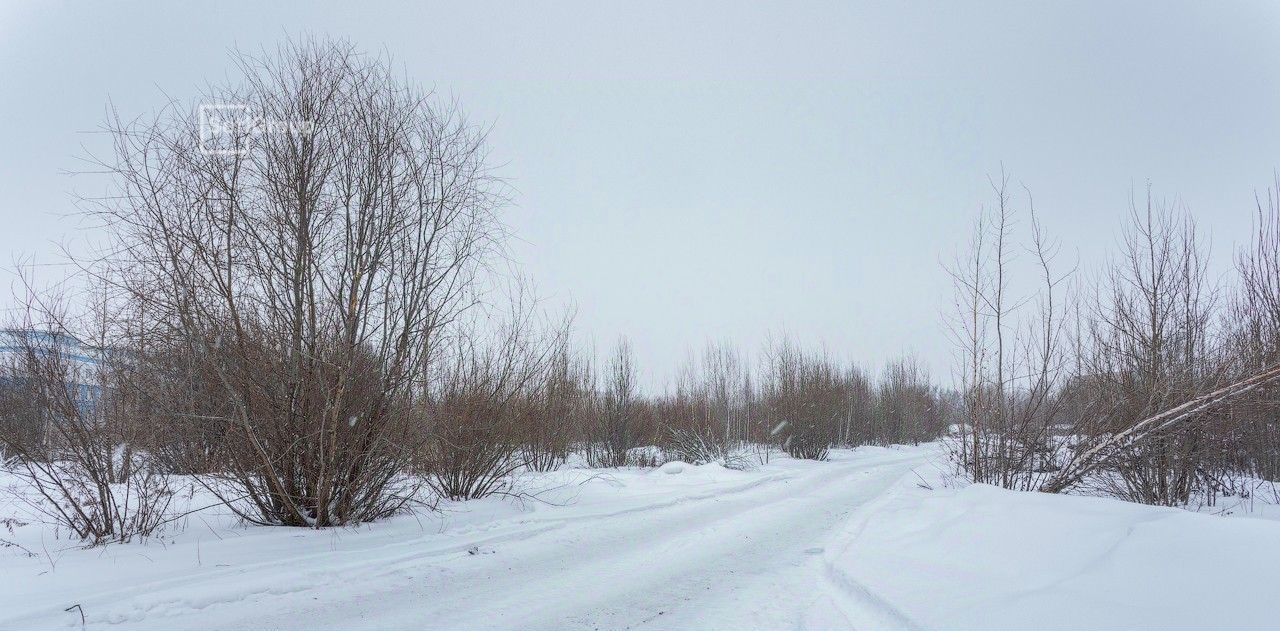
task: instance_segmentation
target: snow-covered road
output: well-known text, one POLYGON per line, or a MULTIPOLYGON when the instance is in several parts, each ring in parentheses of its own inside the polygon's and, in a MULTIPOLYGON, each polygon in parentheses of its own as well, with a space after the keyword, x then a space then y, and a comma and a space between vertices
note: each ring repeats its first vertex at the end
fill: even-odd
POLYGON ((852 516, 935 453, 920 449, 838 452, 830 463, 777 461, 761 471, 745 473, 676 464, 654 471, 610 474, 575 483, 575 493, 556 506, 533 503, 518 511, 495 500, 473 505, 446 520, 401 518, 358 531, 209 530, 193 543, 203 525, 189 524, 182 540, 162 550, 150 545, 108 548, 110 563, 79 550, 57 564, 56 570, 17 585, 19 610, 0 611, 0 628, 79 627, 79 612, 62 609, 80 603, 91 626, 121 624, 133 629, 216 628, 236 629, 689 628, 827 628, 852 626, 846 616, 873 623, 878 612, 846 586, 835 590, 823 558, 852 516))
MULTIPOLYGON (((672 462, 656 469, 595 470, 582 468, 519 477, 520 488, 539 500, 491 497, 348 529, 314 530, 242 526, 217 509, 193 514, 159 541, 78 549, 47 525, 31 522, 2 535, 22 548, 0 548, 0 630, 81 629, 114 629, 865 629, 1275 629, 1272 587, 1280 582, 1280 521, 1264 518, 1224 517, 1100 498, 1024 493, 944 479, 943 449, 935 445, 833 451, 828 463, 777 458, 750 472, 672 462)), ((1259 499, 1223 498, 1213 512, 1245 511, 1259 499)), ((1266 518, 1266 509, 1243 513, 1266 518)))
POLYGON ((921 459, 915 456, 885 458, 876 462, 839 462, 795 478, 768 478, 733 490, 689 500, 570 521, 520 523, 470 535, 464 543, 480 547, 465 563, 440 564, 429 554, 370 555, 357 571, 389 577, 391 581, 357 581, 277 601, 278 612, 245 611, 239 618, 223 618, 231 626, 248 629, 288 625, 306 615, 324 626, 394 628, 581 628, 695 628, 713 620, 719 628, 790 628, 802 625, 815 600, 826 596, 821 562, 826 543, 850 513, 898 480, 921 459))

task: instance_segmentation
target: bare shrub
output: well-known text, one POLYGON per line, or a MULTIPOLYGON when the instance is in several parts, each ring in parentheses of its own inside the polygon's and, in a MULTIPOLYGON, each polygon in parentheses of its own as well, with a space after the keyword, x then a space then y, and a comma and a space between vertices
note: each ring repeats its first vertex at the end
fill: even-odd
POLYGON ((760 436, 759 421, 749 368, 736 348, 727 342, 709 344, 700 357, 686 362, 679 375, 675 393, 653 402, 653 412, 662 428, 661 444, 667 456, 693 463, 717 462, 727 467, 739 469, 746 468, 751 463, 749 444, 753 436, 760 436))
POLYGON ((731 446, 717 437, 708 433, 701 433, 697 430, 674 427, 668 429, 668 436, 663 450, 666 457, 694 464, 716 463, 730 469, 739 470, 749 469, 753 464, 750 453, 738 445, 731 446))
POLYGON ((884 408, 879 403, 880 398, 875 385, 864 370, 856 366, 850 366, 845 374, 846 408, 840 427, 837 444, 846 447, 853 447, 869 444, 885 444, 904 441, 899 438, 898 419, 890 416, 889 412, 898 408, 884 408))
POLYGON ((1096 421, 1086 426, 1083 439, 1060 473, 1041 488, 1056 492, 1083 485, 1134 501, 1177 506, 1193 501, 1213 501, 1221 493, 1244 492, 1237 483, 1240 475, 1267 475, 1276 457, 1274 422, 1276 382, 1280 380, 1280 366, 1272 352, 1277 323, 1271 306, 1279 304, 1269 270, 1280 269, 1276 254, 1280 231, 1275 225, 1275 192, 1269 193, 1267 209, 1258 203, 1258 232, 1254 244, 1237 259, 1242 281, 1223 327, 1218 326, 1218 284, 1209 279, 1205 255, 1190 217, 1153 202, 1149 192, 1145 209, 1134 211, 1121 262, 1112 268, 1105 290, 1091 312, 1083 382, 1092 396, 1082 397, 1081 414, 1096 421))
POLYGON ((453 501, 481 498, 504 489, 509 475, 521 467, 515 424, 517 416, 518 384, 511 382, 513 366, 509 357, 498 351, 469 348, 460 352, 450 365, 442 367, 439 386, 425 410, 429 436, 420 467, 432 489, 438 494, 453 501))
POLYGON ((199 115, 175 103, 151 120, 107 123, 116 148, 112 159, 100 160, 117 189, 105 198, 88 201, 87 212, 106 223, 112 239, 103 277, 148 314, 151 353, 169 359, 167 383, 199 382, 196 400, 151 398, 171 424, 195 417, 224 425, 216 434, 221 463, 201 479, 245 519, 258 524, 323 527, 376 519, 398 511, 416 490, 402 475, 417 449, 410 407, 441 332, 475 303, 474 281, 502 236, 494 212, 502 199, 485 166, 484 136, 454 108, 438 106, 417 88, 402 84, 385 61, 362 56, 342 41, 309 40, 283 45, 273 56, 235 56, 242 81, 209 88, 203 102, 242 104, 253 115, 290 125, 266 134, 235 126, 214 153, 203 150, 199 115))
POLYGON ((110 347, 86 343, 66 329, 60 316, 41 322, 25 321, 22 326, 1 332, 4 362, 0 369, 0 450, 8 456, 1 464, 21 482, 11 490, 16 498, 52 524, 68 529, 77 538, 92 545, 151 536, 166 522, 172 493, 166 476, 155 468, 146 453, 134 451, 126 428, 131 424, 119 414, 129 408, 121 404, 126 391, 118 380, 129 360, 110 347))
POLYGON ((565 462, 573 446, 592 416, 595 403, 590 365, 586 360, 573 357, 566 342, 552 356, 525 404, 526 412, 520 427, 522 461, 529 470, 543 472, 555 470, 565 462))
POLYGON ((544 394, 539 388, 544 387, 549 365, 564 356, 567 327, 544 338, 533 321, 533 310, 517 299, 513 304, 511 320, 493 332, 473 331, 458 339, 453 355, 442 363, 436 372, 435 385, 429 393, 425 410, 428 439, 420 466, 429 485, 441 496, 455 500, 477 499, 508 489, 511 474, 525 466, 527 426, 544 394))
POLYGON ((1208 275, 1207 257, 1189 215, 1157 202, 1148 190, 1145 206, 1134 204, 1119 259, 1107 269, 1093 297, 1077 300, 1059 288, 1066 277, 1053 272, 1054 247, 1044 239, 1031 202, 1030 251, 1040 278, 1040 289, 1026 294, 1013 290, 1012 251, 1014 218, 1005 177, 992 184, 998 203, 978 220, 968 254, 950 269, 958 291, 955 332, 961 359, 962 397, 960 420, 949 444, 957 466, 972 479, 1017 489, 1056 492, 1083 487, 1135 502, 1177 505, 1231 491, 1236 476, 1274 452, 1267 423, 1255 421, 1259 405, 1280 378, 1280 367, 1266 363, 1270 269, 1280 269, 1268 240, 1280 241, 1259 204, 1260 241, 1240 259, 1244 300, 1235 305, 1236 322, 1229 336, 1220 324, 1219 287, 1208 275), (1069 338, 1066 323, 1073 321, 1076 329, 1069 338))
MULTIPOLYGON (((907 443, 918 444, 938 437, 945 430, 945 411, 936 387, 931 381, 927 372, 914 358, 908 357, 887 364, 878 383, 874 400, 874 420, 870 434, 873 440, 865 441, 880 444, 907 443)), ((853 409, 869 407, 862 395, 864 381, 858 373, 852 373, 853 393, 850 418, 854 418, 853 409)))
POLYGON ((762 386, 763 405, 775 427, 774 432, 782 449, 794 458, 825 460, 838 435, 847 407, 843 376, 833 361, 824 355, 806 355, 789 343, 783 342, 768 351, 768 377, 762 386))
POLYGON ((586 453, 588 464, 593 467, 618 467, 628 465, 628 454, 633 447, 639 446, 640 427, 644 419, 645 411, 636 386, 637 377, 633 351, 630 342, 625 338, 620 338, 606 367, 604 389, 594 418, 589 422, 586 439, 586 453))

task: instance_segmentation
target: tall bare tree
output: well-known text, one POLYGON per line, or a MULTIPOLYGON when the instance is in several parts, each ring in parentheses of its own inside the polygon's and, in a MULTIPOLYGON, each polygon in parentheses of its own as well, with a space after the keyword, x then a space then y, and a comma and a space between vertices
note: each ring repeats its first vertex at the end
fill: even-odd
MULTIPOLYGON (((1242 374, 1255 373, 1280 364, 1280 179, 1257 200, 1254 236, 1250 245, 1237 254, 1237 266, 1240 281, 1229 311, 1231 326, 1231 354, 1241 364, 1236 371, 1242 374)), ((1280 389, 1273 384, 1266 384, 1246 398, 1239 401, 1233 413, 1241 423, 1241 431, 1234 433, 1226 452, 1238 456, 1236 466, 1256 476, 1271 480, 1280 479, 1280 405, 1280 389)))
MULTIPOLYGON (((1085 374, 1096 392, 1094 404, 1085 410, 1093 426, 1086 434, 1093 436, 1122 432, 1141 420, 1189 400, 1220 385, 1226 373, 1216 341, 1213 316, 1219 288, 1207 277, 1207 257, 1190 216, 1157 202, 1148 190, 1145 205, 1133 204, 1130 226, 1125 235, 1121 257, 1111 269, 1089 316, 1085 374)), ((1100 478, 1115 495, 1143 503, 1185 504, 1204 471, 1205 458, 1213 446, 1212 418, 1207 416, 1129 447, 1111 463, 1117 475, 1100 478)))
POLYGON ((166 402, 166 422, 178 426, 194 421, 219 423, 223 465, 203 478, 245 518, 255 523, 321 527, 383 517, 401 507, 413 489, 400 488, 401 474, 415 446, 411 398, 423 383, 447 328, 476 303, 475 280, 499 245, 502 231, 495 214, 502 192, 486 167, 484 135, 456 109, 398 78, 386 60, 366 57, 341 40, 305 39, 259 55, 235 54, 240 81, 208 88, 201 102, 231 107, 234 120, 209 121, 210 113, 227 117, 227 108, 189 110, 174 103, 150 119, 125 121, 114 115, 106 128, 114 141, 114 155, 100 161, 117 188, 108 197, 88 201, 87 212, 107 223, 112 236, 103 276, 149 313, 149 350, 201 383, 198 401, 166 402))
POLYGON ((1043 234, 1029 190, 1026 194, 1030 231, 1025 249, 1034 259, 1035 288, 1023 291, 1015 289, 1016 215, 1007 174, 991 181, 995 202, 990 209, 984 208, 976 222, 967 253, 949 268, 956 291, 952 333, 956 342, 962 398, 962 432, 950 442, 956 463, 972 480, 1025 490, 1036 488, 1052 471, 1064 442, 1054 440, 1054 420, 1062 403, 1058 393, 1068 367, 1064 324, 1068 310, 1062 300, 1071 272, 1062 272, 1055 263, 1057 246, 1043 234))

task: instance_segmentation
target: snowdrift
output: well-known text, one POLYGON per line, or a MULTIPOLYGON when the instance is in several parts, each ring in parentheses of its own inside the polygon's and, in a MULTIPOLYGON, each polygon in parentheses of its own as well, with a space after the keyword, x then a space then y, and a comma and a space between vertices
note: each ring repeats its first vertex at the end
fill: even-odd
POLYGON ((1013 492, 980 484, 957 490, 928 491, 907 483, 865 510, 851 523, 844 542, 826 557, 829 579, 865 612, 889 626, 943 629, 1280 629, 1280 611, 1275 606, 1275 589, 1280 583, 1280 522, 1243 518, 1227 518, 1098 498, 1013 492))

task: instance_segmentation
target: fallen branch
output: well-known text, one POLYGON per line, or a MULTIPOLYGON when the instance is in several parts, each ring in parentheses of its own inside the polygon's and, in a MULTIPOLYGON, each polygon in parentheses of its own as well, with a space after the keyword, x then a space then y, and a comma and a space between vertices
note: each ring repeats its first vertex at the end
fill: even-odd
POLYGON ((1094 446, 1072 459, 1059 473, 1040 486, 1040 492, 1059 493, 1078 483, 1089 474, 1115 457, 1152 436, 1169 429, 1227 401, 1280 378, 1280 364, 1276 364, 1246 379, 1238 381, 1138 422, 1121 432, 1105 437, 1094 446))

